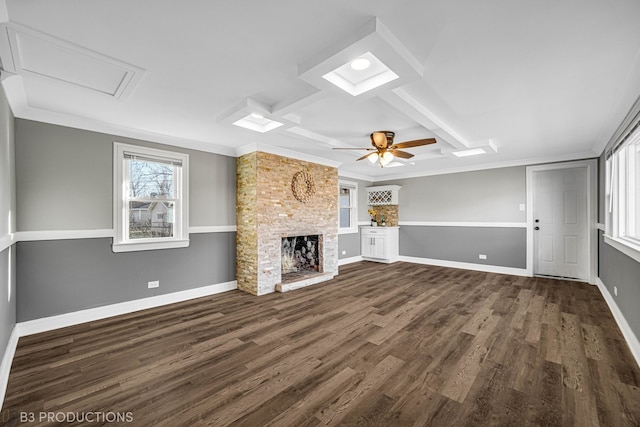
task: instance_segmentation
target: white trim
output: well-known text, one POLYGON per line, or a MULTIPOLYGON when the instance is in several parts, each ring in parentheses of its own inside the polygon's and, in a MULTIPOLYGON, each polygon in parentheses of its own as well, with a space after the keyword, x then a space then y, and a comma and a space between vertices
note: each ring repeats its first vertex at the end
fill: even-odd
POLYGON ((629 325, 616 303, 614 297, 609 292, 607 288, 599 277, 596 280, 596 284, 611 311, 612 314, 625 339, 638 366, 640 367, 640 342, 629 325))
POLYGON ((113 227, 115 231, 111 248, 114 253, 135 251, 189 247, 189 154, 122 143, 113 141, 113 227), (129 223, 127 202, 128 196, 128 173, 129 163, 124 160, 127 153, 139 154, 153 158, 175 160, 180 162, 181 167, 175 169, 174 184, 174 214, 173 236, 160 238, 131 239, 128 234, 129 223))
POLYGON ((10 234, 0 237, 0 252, 4 251, 15 243, 15 234, 10 234))
POLYGON ((596 226, 597 229, 602 231, 606 231, 605 224, 601 223, 597 223, 596 226))
POLYGON ((263 152, 308 162, 315 163, 336 168, 343 164, 339 162, 312 155, 301 153, 291 150, 271 145, 256 143, 250 143, 237 148, 235 151, 236 158, 254 152, 263 152))
POLYGON ((526 269, 480 264, 453 261, 424 258, 405 256, 400 256, 398 260, 404 262, 419 264, 430 265, 462 269, 486 272, 521 276, 525 276, 529 277, 528 271, 526 269))
MULTIPOLYGON (((354 234, 359 232, 358 223, 358 216, 359 212, 358 207, 358 182, 344 180, 339 178, 338 181, 338 194, 340 198, 340 188, 343 187, 350 189, 350 220, 351 226, 347 228, 340 227, 340 213, 338 216, 338 235, 349 234, 354 234)), ((340 211, 341 207, 339 203, 338 210, 340 211)))
POLYGON ((339 259, 338 262, 338 266, 340 266, 357 262, 362 261, 364 260, 362 256, 356 256, 347 258, 339 259))
POLYGON ((488 227, 511 228, 527 228, 527 222, 464 222, 442 221, 399 221, 399 226, 420 226, 443 227, 488 227))
POLYGON ((224 226, 199 226, 189 227, 189 233, 192 234, 210 233, 227 232, 236 232, 237 228, 236 225, 228 225, 224 226))
POLYGON ((118 303, 49 317, 32 320, 18 323, 20 337, 80 324, 157 307, 220 293, 237 289, 237 281, 231 281, 172 293, 118 303))
POLYGON ((575 161, 549 164, 526 167, 526 206, 530 207, 527 211, 527 271, 529 276, 534 276, 533 213, 534 208, 533 201, 533 173, 541 171, 564 169, 579 168, 583 167, 587 169, 587 244, 589 256, 588 282, 593 285, 597 276, 596 270, 597 266, 597 233, 596 229, 597 213, 597 159, 575 161))
POLYGON ((339 170, 339 178, 343 177, 353 179, 358 179, 363 181, 367 181, 372 184, 374 180, 374 176, 366 175, 354 172, 342 170, 339 170))
POLYGON ((31 231, 23 231, 14 233, 14 241, 32 241, 55 240, 83 239, 100 238, 114 238, 114 229, 96 229, 94 230, 53 230, 31 231))
POLYGON ((140 251, 182 248, 189 247, 190 239, 178 240, 171 239, 173 240, 164 240, 141 242, 120 243, 120 244, 112 243, 112 251, 115 253, 120 253, 140 251))
POLYGON ((0 366, 0 409, 3 405, 7 387, 12 363, 18 343, 19 335, 19 329, 17 323, 13 328, 13 329, 8 341, 0 366))
MULTIPOLYGON (((426 171, 419 171, 386 175, 384 171, 394 171, 395 169, 382 168, 380 171, 381 175, 375 176, 373 180, 374 184, 378 182, 439 175, 448 174, 470 172, 511 167, 520 166, 526 166, 556 162, 579 161, 585 159, 591 159, 597 156, 597 153, 591 152, 577 152, 577 153, 558 155, 560 156, 549 156, 498 162, 440 169, 434 169, 426 171)), ((340 174, 346 174, 346 171, 341 171, 340 174)))
MULTIPOLYGON (((12 244, 21 241, 67 240, 76 239, 109 238, 113 238, 115 231, 112 229, 95 229, 91 230, 53 230, 31 231, 25 231, 13 233, 13 237, 5 236, 0 239, 0 252, 12 244), (6 247, 3 247, 6 243, 6 247)), ((222 226, 201 226, 189 227, 189 234, 195 234, 213 233, 224 232, 236 232, 238 228, 234 225, 226 225, 222 226)))
POLYGON ((640 251, 636 250, 627 244, 627 243, 608 235, 604 235, 604 242, 609 245, 640 263, 640 251))

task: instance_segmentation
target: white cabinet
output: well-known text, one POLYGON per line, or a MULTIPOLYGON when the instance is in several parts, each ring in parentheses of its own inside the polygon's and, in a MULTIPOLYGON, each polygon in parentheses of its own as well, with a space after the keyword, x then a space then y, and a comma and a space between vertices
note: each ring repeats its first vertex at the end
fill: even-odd
POLYGON ((361 254, 364 259, 374 261, 390 263, 398 260, 399 254, 399 227, 373 227, 365 226, 361 228, 361 254))

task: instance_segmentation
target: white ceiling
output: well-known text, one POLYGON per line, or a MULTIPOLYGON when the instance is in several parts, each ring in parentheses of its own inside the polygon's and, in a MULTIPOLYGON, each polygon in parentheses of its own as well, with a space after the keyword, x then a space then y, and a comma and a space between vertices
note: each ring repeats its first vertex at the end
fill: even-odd
POLYGON ((598 156, 640 93, 640 3, 636 0, 545 0, 534 2, 423 0, 327 0, 311 2, 296 0, 176 1, 78 0, 0 0, 0 55, 3 83, 15 116, 238 156, 252 147, 338 165, 342 175, 378 180, 493 167, 598 156), (326 67, 373 48, 401 78, 367 94, 353 97, 318 78, 326 67), (401 167, 382 169, 365 161, 355 162, 366 151, 333 151, 333 147, 368 147, 370 131, 395 130, 397 142, 435 136, 437 144, 409 150, 417 156, 401 167), (277 119, 287 118, 285 126, 263 134, 239 128, 225 118, 233 107, 246 102, 250 97, 277 119), (440 151, 485 145, 491 141, 499 152, 475 157, 455 158, 440 151))

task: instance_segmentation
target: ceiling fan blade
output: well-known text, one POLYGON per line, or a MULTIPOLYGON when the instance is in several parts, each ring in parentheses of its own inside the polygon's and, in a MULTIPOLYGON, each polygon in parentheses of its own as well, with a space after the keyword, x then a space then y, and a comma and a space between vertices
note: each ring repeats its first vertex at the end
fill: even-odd
POLYGON ((390 152, 396 157, 407 159, 414 157, 414 155, 412 154, 407 152, 394 149, 390 152))
POLYGON ((373 152, 371 153, 369 153, 357 159, 357 161, 365 159, 374 154, 376 153, 373 152))
POLYGON ((426 139, 422 139, 403 142, 395 144, 390 147, 390 149, 407 148, 420 146, 432 144, 436 142, 436 138, 428 138, 426 139))
POLYGON ((377 149, 373 148, 363 148, 365 147, 358 148, 354 147, 354 148, 334 147, 333 146, 333 150, 365 150, 374 151, 377 149))

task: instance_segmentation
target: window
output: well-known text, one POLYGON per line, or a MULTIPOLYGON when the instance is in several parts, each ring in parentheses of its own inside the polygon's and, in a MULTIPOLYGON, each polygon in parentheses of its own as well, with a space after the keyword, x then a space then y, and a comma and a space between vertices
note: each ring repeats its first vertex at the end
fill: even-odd
POLYGON ((607 179, 605 196, 607 205, 606 227, 607 233, 605 237, 606 241, 636 259, 640 258, 640 128, 636 127, 623 141, 607 154, 606 171, 607 179))
POLYGON ((358 233, 357 216, 357 182, 339 181, 339 234, 358 233))
POLYGON ((119 252, 184 247, 189 245, 188 232, 188 155, 184 154, 118 143, 114 143, 114 223, 116 235, 113 245, 113 252, 119 252))

